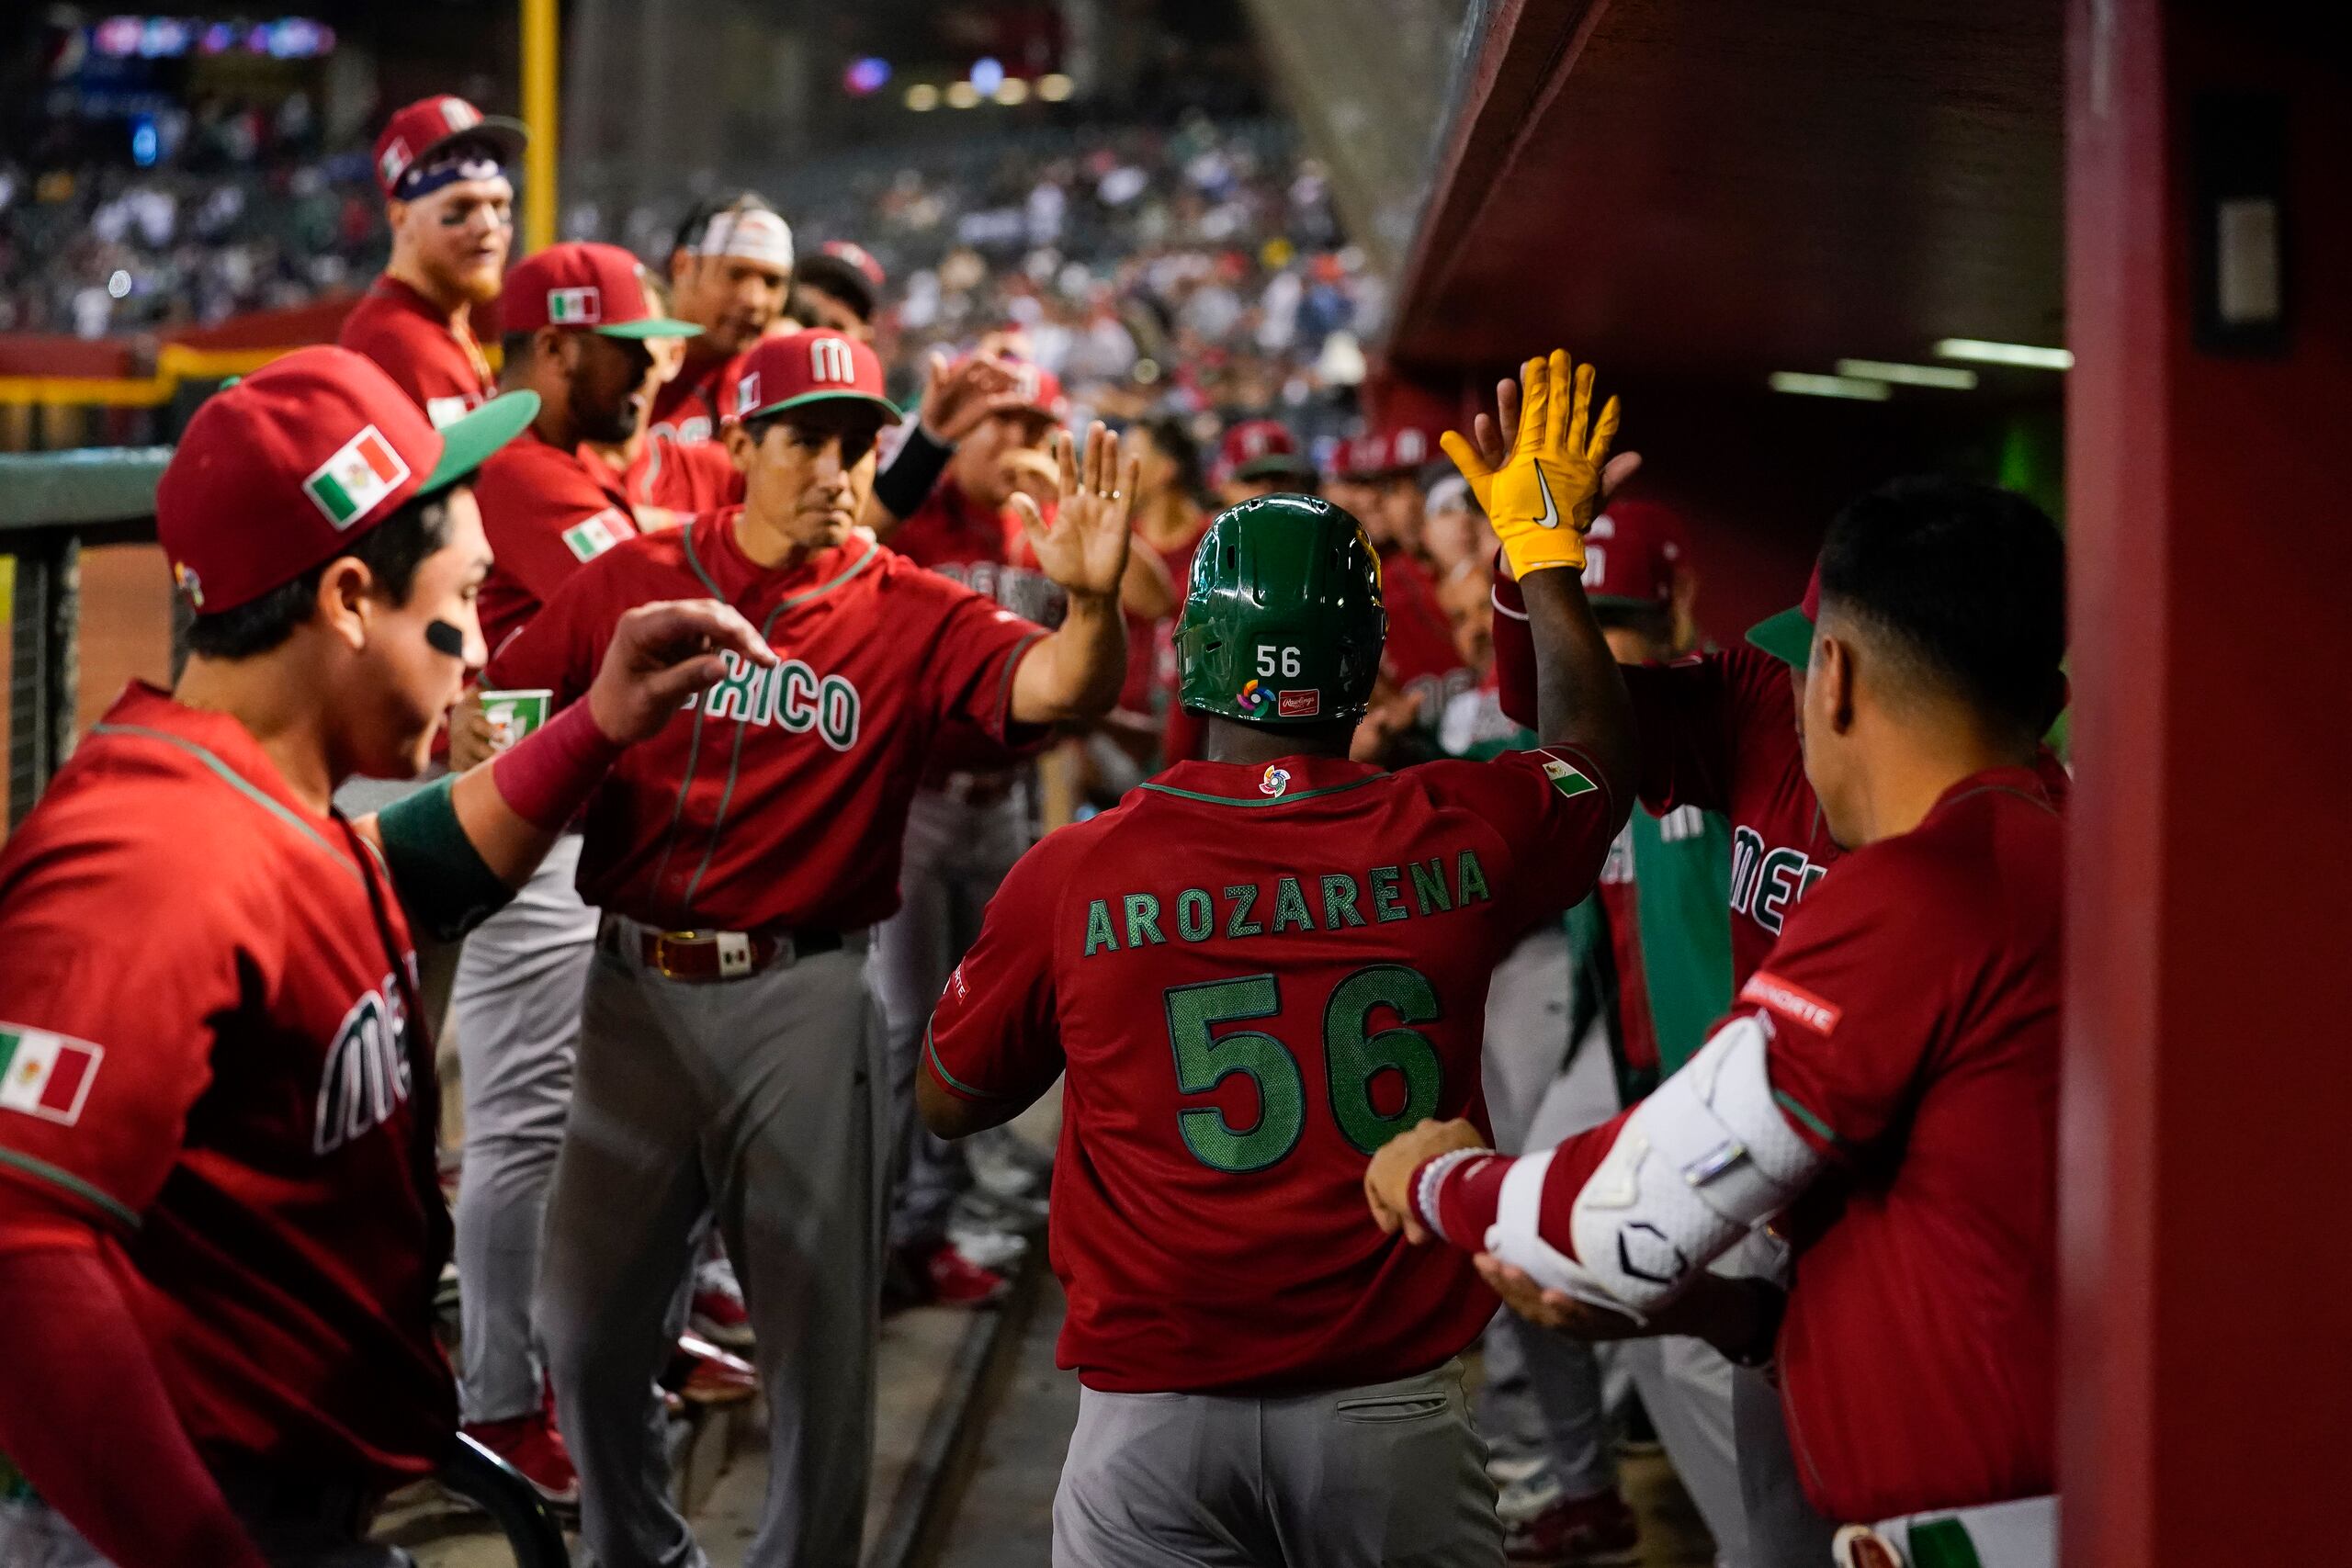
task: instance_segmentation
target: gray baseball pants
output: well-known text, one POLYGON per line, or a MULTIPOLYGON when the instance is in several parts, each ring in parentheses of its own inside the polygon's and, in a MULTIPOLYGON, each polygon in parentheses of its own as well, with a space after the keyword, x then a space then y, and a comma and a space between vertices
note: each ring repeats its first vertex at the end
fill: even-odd
POLYGON ((462 1071, 465 1152, 455 1217, 462 1332, 460 1388, 466 1420, 479 1422, 514 1419, 540 1409, 543 1370, 531 1316, 547 1204, 571 1099, 582 998, 599 917, 573 888, 582 840, 566 833, 511 903, 466 938, 450 1005, 462 1071))
POLYGON ((1053 1568, 1499 1568, 1503 1540, 1483 1445, 1470 1422, 1459 1361, 1419 1376, 1374 1385, 1284 1397, 1174 1393, 1132 1394, 1084 1390, 1054 1506, 1053 1568))
POLYGON ((978 934, 987 903, 1027 846, 1026 808, 1020 792, 985 805, 969 804, 945 792, 920 791, 910 803, 900 875, 901 908, 875 931, 874 975, 887 1025, 893 1183, 886 1235, 892 1250, 929 1250, 944 1241, 956 1200, 973 1186, 969 1162, 962 1144, 941 1139, 920 1123, 913 1091, 926 1028, 950 975, 978 934))
POLYGON ((707 1561, 669 1496, 659 1411, 648 1390, 670 1353, 670 1306, 694 1260, 696 1223, 706 1206, 715 1211, 757 1337, 756 1363, 770 1408, 770 1484, 760 1527, 742 1561, 750 1568, 854 1568, 870 1470, 880 1258, 881 1027, 867 976, 865 932, 844 946, 729 981, 675 982, 644 967, 638 957, 641 926, 607 916, 616 940, 601 942, 589 967, 573 1100, 554 1182, 537 1308, 565 1435, 582 1480, 583 1540, 602 1568, 706 1568, 707 1561))

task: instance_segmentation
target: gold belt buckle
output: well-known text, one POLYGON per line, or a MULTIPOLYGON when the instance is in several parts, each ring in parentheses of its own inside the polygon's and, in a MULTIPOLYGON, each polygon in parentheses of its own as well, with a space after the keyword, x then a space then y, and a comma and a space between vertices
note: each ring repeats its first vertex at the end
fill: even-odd
POLYGON ((688 931, 657 933, 655 943, 655 968, 663 977, 680 981, 688 977, 671 966, 670 947, 673 942, 686 943, 703 940, 703 932, 688 931))

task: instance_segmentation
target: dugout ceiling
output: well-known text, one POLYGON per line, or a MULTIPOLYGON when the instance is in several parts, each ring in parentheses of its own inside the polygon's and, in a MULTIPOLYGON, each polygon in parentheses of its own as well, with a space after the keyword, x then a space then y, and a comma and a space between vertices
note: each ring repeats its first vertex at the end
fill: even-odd
POLYGON ((1776 370, 1826 370, 1838 356, 1921 360, 1942 336, 2064 344, 2062 5, 2053 0, 1491 0, 1482 30, 1468 44, 1432 186, 1402 281, 1390 355, 1408 374, 1488 367, 1555 342, 1602 363, 1657 375, 1747 379, 1776 370))

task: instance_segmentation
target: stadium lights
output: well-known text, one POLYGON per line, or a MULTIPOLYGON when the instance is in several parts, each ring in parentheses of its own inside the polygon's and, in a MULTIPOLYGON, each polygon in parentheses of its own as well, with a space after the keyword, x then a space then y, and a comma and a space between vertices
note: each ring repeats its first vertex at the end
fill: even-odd
POLYGON ((1904 385, 1964 391, 1975 389, 1979 382, 1976 374, 1972 370, 1862 359, 1839 359, 1834 367, 1838 376, 1904 385))
POLYGON ((1019 77, 1008 77, 1000 85, 995 94, 996 102, 1007 106, 1015 106, 1026 101, 1031 93, 1030 84, 1019 77))
POLYGON ((1891 396, 1891 389, 1885 381, 1797 372, 1775 372, 1769 377, 1769 384, 1773 390, 1792 395, 1835 398, 1871 401, 1886 401, 1891 396))
POLYGON ((941 96, 939 88, 934 85, 925 83, 910 86, 905 96, 905 107, 910 111, 919 113, 931 111, 938 107, 941 96))
POLYGON ((950 107, 960 109, 967 109, 976 107, 980 101, 980 92, 970 81, 959 81, 948 85, 944 97, 950 107))
POLYGON ((1933 351, 1938 357, 1989 364, 2063 371, 2072 368, 2075 357, 2067 349, 1951 337, 1936 344, 1933 351))
POLYGON ((1072 96, 1074 84, 1069 75, 1057 72, 1040 77, 1035 87, 1036 96, 1041 99, 1049 102, 1061 102, 1072 96))

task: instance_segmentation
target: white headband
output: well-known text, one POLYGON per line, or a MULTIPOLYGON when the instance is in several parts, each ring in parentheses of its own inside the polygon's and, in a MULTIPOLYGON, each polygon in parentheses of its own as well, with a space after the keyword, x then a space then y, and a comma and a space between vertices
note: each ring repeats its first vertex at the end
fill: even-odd
POLYGON ((795 263, 791 230, 781 216, 765 209, 747 209, 715 214, 707 223, 695 254, 706 256, 735 256, 768 264, 789 272, 795 263))

